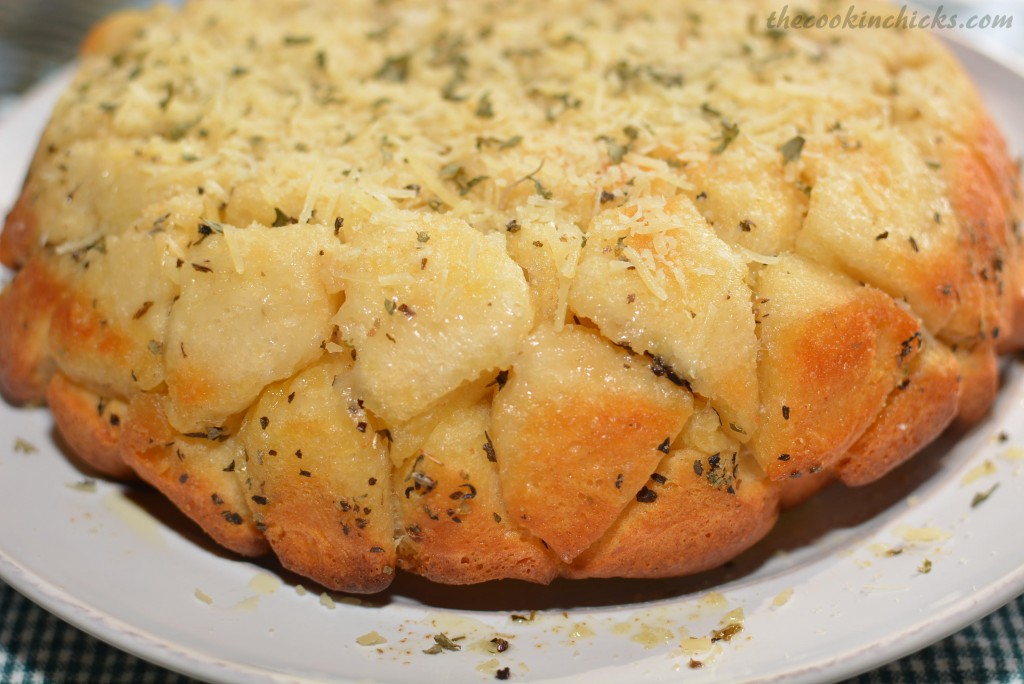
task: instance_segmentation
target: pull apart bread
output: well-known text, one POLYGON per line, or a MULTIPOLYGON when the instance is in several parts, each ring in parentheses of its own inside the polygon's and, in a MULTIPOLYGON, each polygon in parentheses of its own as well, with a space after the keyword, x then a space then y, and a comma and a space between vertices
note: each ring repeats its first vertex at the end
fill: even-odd
POLYGON ((374 592, 389 585, 397 568, 456 585, 505 578, 663 577, 709 570, 763 537, 784 509, 837 480, 856 486, 876 480, 930 442, 954 420, 977 421, 997 392, 997 355, 1024 344, 1024 283, 1019 172, 967 77, 937 40, 922 30, 772 29, 766 23, 777 4, 566 0, 476 2, 193 0, 177 13, 165 7, 113 16, 90 34, 76 78, 59 102, 2 235, 2 261, 16 273, 0 299, 0 384, 10 402, 47 402, 65 442, 92 467, 113 477, 139 477, 161 491, 221 544, 245 556, 274 552, 285 566, 337 591, 374 592))

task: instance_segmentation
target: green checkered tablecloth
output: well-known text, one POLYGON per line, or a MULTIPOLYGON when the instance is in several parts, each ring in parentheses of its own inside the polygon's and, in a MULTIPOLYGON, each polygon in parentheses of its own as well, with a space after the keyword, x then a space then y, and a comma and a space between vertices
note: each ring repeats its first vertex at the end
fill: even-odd
MULTIPOLYGON (((197 681, 151 664, 93 638, 55 617, 0 582, 0 684, 48 684, 52 683, 111 684, 188 684, 197 681)), ((853 679, 858 684, 916 684, 921 682, 959 684, 1024 682, 1024 599, 1024 595, 990 615, 942 641, 918 652, 853 679)))

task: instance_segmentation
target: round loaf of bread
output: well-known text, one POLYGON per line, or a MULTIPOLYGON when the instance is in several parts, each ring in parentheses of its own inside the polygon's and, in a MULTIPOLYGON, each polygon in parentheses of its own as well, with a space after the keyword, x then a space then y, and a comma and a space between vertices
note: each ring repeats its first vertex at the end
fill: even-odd
MULTIPOLYGON (((854 486, 872 482, 914 454, 956 420, 976 421, 997 393, 997 354, 1024 345, 1024 263, 1018 171, 967 77, 939 42, 923 30, 873 27, 780 24, 773 2, 533 0, 490 2, 192 0, 183 8, 117 14, 89 35, 77 75, 57 106, 0 241, 0 258, 17 273, 0 298, 0 387, 11 402, 47 401, 64 438, 86 462, 111 477, 138 477, 156 487, 224 546, 246 556, 274 552, 284 566, 333 589, 368 593, 387 587, 399 568, 448 584, 515 579, 672 576, 714 568, 752 545, 772 527, 779 513, 837 479, 854 486)), ((894 10, 863 6, 880 21, 894 10)), ((835 5, 811 2, 807 12, 826 12, 835 5)))

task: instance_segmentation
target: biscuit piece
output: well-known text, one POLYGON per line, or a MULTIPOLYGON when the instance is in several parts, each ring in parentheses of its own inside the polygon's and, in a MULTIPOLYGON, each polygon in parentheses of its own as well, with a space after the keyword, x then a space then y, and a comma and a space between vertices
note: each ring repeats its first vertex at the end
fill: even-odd
POLYGON ((135 473, 124 461, 120 452, 121 421, 126 414, 127 407, 120 401, 103 398, 73 383, 60 373, 56 373, 47 386, 47 403, 53 415, 56 425, 62 436, 75 454, 102 474, 117 479, 131 479, 135 473))
POLYGON ((432 433, 419 452, 398 469, 394 484, 402 530, 399 548, 399 567, 436 580, 451 583, 472 583, 504 578, 520 579, 546 583, 559 575, 559 562, 542 542, 522 529, 510 515, 503 500, 497 462, 498 456, 489 434, 491 411, 489 401, 452 412, 432 433))
POLYGON ((833 466, 874 422, 885 401, 910 372, 910 365, 924 344, 920 324, 886 294, 809 263, 794 255, 762 269, 758 285, 760 331, 763 357, 759 367, 763 422, 753 441, 753 451, 769 479, 798 478, 833 466))
POLYGON ((696 392, 712 399, 725 418, 744 436, 753 432, 757 424, 757 343, 745 262, 716 236, 690 200, 678 195, 664 202, 649 201, 600 214, 591 225, 570 296, 572 309, 595 323, 606 337, 652 355, 670 371, 687 380, 696 392))
POLYGON ((394 520, 391 493, 391 465, 382 439, 351 387, 351 365, 343 358, 333 358, 312 366, 291 379, 268 387, 247 415, 240 435, 244 455, 237 471, 255 522, 285 566, 332 589, 361 593, 380 591, 392 582, 395 564, 394 520))
POLYGON ((900 464, 933 440, 947 427, 956 415, 959 399, 957 369, 958 365, 954 356, 944 345, 925 334, 922 352, 910 361, 908 372, 886 400, 884 408, 872 424, 835 464, 835 469, 844 483, 855 486, 872 482, 900 464))
POLYGON ((0 338, 0 390, 6 398, 17 403, 39 402, 45 398, 47 385, 55 369, 55 363, 49 349, 49 330, 53 313, 65 292, 64 283, 58 282, 41 258, 29 262, 0 294, 0 317, 3 333, 0 338))
POLYGON ((168 418, 182 430, 189 431, 215 426, 250 406, 267 383, 288 377, 318 358, 331 334, 330 318, 342 298, 326 283, 327 252, 338 248, 329 231, 323 228, 286 226, 240 230, 229 227, 207 228, 212 234, 204 233, 201 223, 181 270, 181 293, 170 308, 163 354, 166 366, 167 392, 171 400, 168 418))
POLYGON ((539 327, 514 363, 510 379, 494 398, 493 441, 505 500, 513 520, 550 546, 567 563, 597 540, 644 484, 689 417, 693 399, 687 390, 655 376, 645 359, 613 346, 592 331, 569 325, 560 331, 539 327), (614 394, 603 390, 614 386, 614 394))
POLYGON ((660 464, 620 517, 601 539, 575 560, 567 574, 582 577, 613 577, 625 574, 640 577, 668 577, 699 572, 716 567, 751 546, 771 529, 778 515, 778 487, 766 480, 755 461, 748 457, 735 462, 735 454, 728 460, 689 447, 670 453, 660 464))
POLYGON ((208 533, 215 541, 234 552, 247 556, 257 556, 267 553, 269 547, 247 506, 243 489, 235 474, 243 453, 236 436, 221 428, 186 434, 176 432, 168 421, 163 406, 165 398, 151 394, 138 394, 131 400, 125 420, 120 445, 122 459, 144 480, 159 490, 208 533))

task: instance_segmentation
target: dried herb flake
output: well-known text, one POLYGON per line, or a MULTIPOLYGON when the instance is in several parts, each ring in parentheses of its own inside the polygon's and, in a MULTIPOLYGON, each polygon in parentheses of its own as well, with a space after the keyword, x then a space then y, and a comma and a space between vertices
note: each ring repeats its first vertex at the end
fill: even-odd
POLYGON ((986 501, 994 492, 999 486, 999 482, 990 487, 987 491, 976 493, 972 499, 971 504, 971 508, 975 508, 986 501))
POLYGON ((738 125, 723 119, 721 121, 721 132, 719 144, 711 150, 711 154, 720 154, 726 150, 729 146, 739 135, 740 130, 738 125))
POLYGON ((794 161, 799 159, 806 140, 798 135, 790 139, 779 148, 783 156, 784 164, 794 161))
POLYGON ((657 493, 645 486, 644 486, 636 493, 636 500, 641 503, 653 503, 658 497, 657 493))

